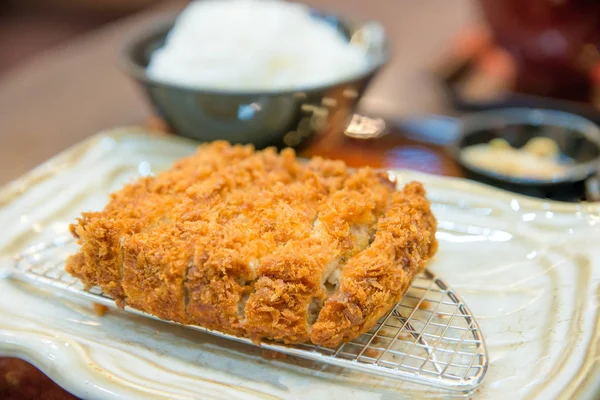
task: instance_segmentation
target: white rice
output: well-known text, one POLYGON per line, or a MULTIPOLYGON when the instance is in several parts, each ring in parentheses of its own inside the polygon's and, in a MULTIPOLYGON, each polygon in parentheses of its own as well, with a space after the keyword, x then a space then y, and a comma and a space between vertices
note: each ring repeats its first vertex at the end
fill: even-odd
POLYGON ((334 82, 364 71, 367 67, 367 59, 363 50, 349 43, 343 35, 325 22, 310 16, 308 7, 302 5, 272 0, 207 0, 192 2, 178 18, 174 27, 168 36, 165 46, 154 53, 147 69, 149 76, 160 81, 197 88, 237 90, 243 91, 292 89, 310 87, 334 82))

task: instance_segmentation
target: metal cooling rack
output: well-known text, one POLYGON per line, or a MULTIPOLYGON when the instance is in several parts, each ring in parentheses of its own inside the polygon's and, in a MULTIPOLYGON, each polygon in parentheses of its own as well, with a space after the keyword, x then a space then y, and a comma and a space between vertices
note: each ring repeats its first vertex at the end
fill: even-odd
MULTIPOLYGON (((471 313, 458 294, 428 270, 417 277, 405 296, 390 313, 383 317, 371 331, 350 342, 341 345, 334 349, 308 344, 288 346, 272 342, 261 343, 262 348, 376 375, 424 384, 443 389, 468 393, 474 390, 484 378, 488 365, 487 351, 478 325, 471 313)), ((16 256, 8 276, 31 283, 69 292, 99 304, 115 307, 114 300, 106 295, 97 286, 86 292, 81 282, 64 272, 64 261, 67 255, 72 254, 78 249, 71 237, 59 237, 50 242, 34 245, 16 256)), ((237 337, 196 326, 185 326, 189 328, 251 345, 255 345, 248 339, 237 337)), ((154 319, 158 318, 127 307, 125 311, 154 319)))

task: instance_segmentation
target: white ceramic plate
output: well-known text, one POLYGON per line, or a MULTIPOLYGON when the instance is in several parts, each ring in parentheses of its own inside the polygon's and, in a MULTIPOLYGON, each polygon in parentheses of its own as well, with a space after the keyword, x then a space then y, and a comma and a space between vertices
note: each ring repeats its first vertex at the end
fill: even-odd
MULTIPOLYGON (((600 204, 574 205, 532 200, 464 181, 397 170, 400 183, 417 178, 426 184, 439 224, 440 251, 430 267, 460 293, 479 322, 487 342, 490 359, 488 375, 474 397, 483 399, 526 398, 593 398, 598 389, 598 365, 600 357, 600 329, 598 316, 600 297, 600 204)), ((8 279, 0 279, 0 354, 18 356, 31 361, 66 389, 86 399, 212 398, 216 399, 309 398, 385 399, 408 398, 448 398, 448 392, 296 359, 264 360, 260 349, 116 311, 98 318, 90 304, 8 279)), ((96 136, 60 155, 0 191, 0 255, 4 260, 31 244, 66 232, 68 222, 84 210, 103 208, 109 193, 134 177, 165 169, 174 160, 192 152, 195 145, 182 139, 146 134, 138 129, 125 129, 96 136)))

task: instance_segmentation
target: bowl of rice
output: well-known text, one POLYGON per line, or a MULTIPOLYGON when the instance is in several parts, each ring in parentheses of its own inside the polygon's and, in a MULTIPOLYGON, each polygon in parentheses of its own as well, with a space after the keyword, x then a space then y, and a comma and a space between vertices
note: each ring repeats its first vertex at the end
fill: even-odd
POLYGON ((124 64, 128 73, 141 84, 154 108, 176 134, 204 141, 223 139, 235 143, 252 143, 258 148, 274 145, 296 147, 325 132, 343 131, 353 115, 355 107, 369 83, 388 59, 386 40, 381 25, 375 22, 357 22, 315 10, 301 4, 272 0, 207 0, 191 2, 178 16, 156 24, 130 40, 125 49, 124 64))

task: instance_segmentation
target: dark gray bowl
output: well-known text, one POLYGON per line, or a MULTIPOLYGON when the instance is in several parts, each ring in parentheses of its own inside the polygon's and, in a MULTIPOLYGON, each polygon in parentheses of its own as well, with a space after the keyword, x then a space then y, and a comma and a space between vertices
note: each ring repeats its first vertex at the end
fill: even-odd
POLYGON ((336 16, 316 12, 312 15, 328 22, 351 40, 366 48, 370 67, 359 75, 323 86, 302 88, 297 90, 252 92, 239 92, 223 90, 207 90, 191 88, 160 82, 152 79, 147 75, 146 70, 151 54, 164 44, 166 36, 174 24, 174 18, 153 26, 144 33, 134 38, 126 46, 124 60, 125 68, 144 88, 152 105, 161 117, 169 124, 176 134, 204 141, 223 139, 235 143, 252 143, 258 148, 274 145, 278 147, 290 146, 297 147, 316 135, 330 130, 342 132, 346 127, 361 96, 371 80, 388 59, 388 53, 383 32, 379 24, 344 22, 336 16))
POLYGON ((476 113, 460 119, 457 129, 457 135, 449 150, 454 159, 463 169, 467 177, 508 190, 536 197, 567 201, 579 201, 584 199, 597 201, 598 193, 592 193, 590 185, 600 166, 600 130, 595 123, 577 115, 565 112, 541 109, 515 108, 505 108, 476 113), (559 147, 562 154, 574 162, 566 174, 546 180, 514 177, 496 173, 467 163, 461 158, 461 153, 464 148, 477 144, 486 143, 495 138, 503 138, 514 147, 522 147, 529 139, 541 136, 553 139, 559 147))

